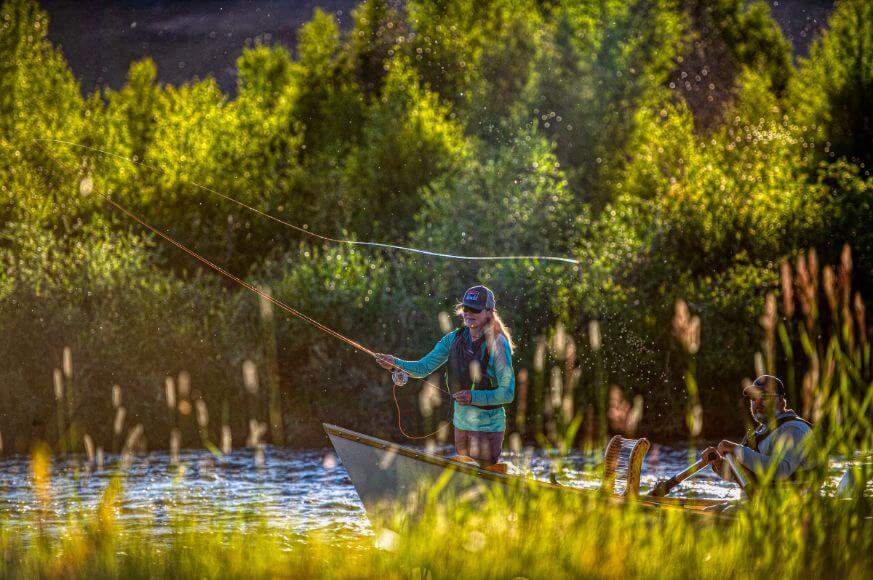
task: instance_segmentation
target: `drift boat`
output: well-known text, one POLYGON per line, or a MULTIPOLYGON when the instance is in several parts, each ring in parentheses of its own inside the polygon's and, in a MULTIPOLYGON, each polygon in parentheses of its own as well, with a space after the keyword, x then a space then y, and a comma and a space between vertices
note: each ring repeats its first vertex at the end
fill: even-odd
POLYGON ((464 457, 448 457, 401 445, 330 424, 323 424, 337 454, 342 462, 371 520, 389 505, 413 505, 421 493, 436 494, 447 501, 480 501, 492 494, 507 498, 517 493, 554 493, 569 497, 576 495, 602 498, 617 504, 635 503, 640 507, 654 512, 677 509, 705 517, 726 518, 725 510, 736 503, 720 499, 639 496, 640 470, 650 443, 644 439, 631 440, 613 436, 604 454, 604 479, 599 491, 566 486, 484 468, 464 457))

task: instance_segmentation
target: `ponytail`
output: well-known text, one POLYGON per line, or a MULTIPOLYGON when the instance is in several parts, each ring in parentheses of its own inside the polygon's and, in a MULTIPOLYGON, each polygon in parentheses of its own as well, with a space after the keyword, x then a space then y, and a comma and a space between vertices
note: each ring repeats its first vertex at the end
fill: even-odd
POLYGON ((504 323, 495 309, 495 310, 492 310, 492 322, 490 330, 490 334, 495 337, 499 334, 504 336, 508 342, 511 354, 515 349, 515 345, 512 339, 510 331, 504 323))

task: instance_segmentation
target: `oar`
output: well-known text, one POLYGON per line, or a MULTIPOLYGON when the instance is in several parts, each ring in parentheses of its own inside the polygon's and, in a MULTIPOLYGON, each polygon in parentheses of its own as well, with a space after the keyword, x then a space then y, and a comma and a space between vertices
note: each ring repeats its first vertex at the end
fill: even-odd
POLYGON ((658 482, 654 488, 647 494, 652 497, 663 497, 671 490, 682 482, 698 472, 707 466, 711 460, 710 456, 705 456, 692 465, 668 479, 658 482))
POLYGON ((749 487, 748 482, 741 470, 737 466, 731 454, 727 454, 723 457, 728 464, 734 479, 741 489, 747 496, 750 495, 751 490, 749 487))

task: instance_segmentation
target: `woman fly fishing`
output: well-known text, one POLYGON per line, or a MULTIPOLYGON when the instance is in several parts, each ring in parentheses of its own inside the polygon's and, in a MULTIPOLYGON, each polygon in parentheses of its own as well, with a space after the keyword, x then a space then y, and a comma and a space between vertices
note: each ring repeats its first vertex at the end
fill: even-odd
POLYGON ((447 363, 447 386, 454 400, 453 419, 455 448, 458 454, 471 457, 484 466, 496 464, 501 452, 506 426, 506 414, 504 406, 512 402, 515 394, 515 379, 511 358, 514 347, 510 334, 496 311, 494 293, 486 287, 479 285, 467 290, 461 303, 456 306, 456 313, 463 319, 463 327, 446 334, 424 358, 416 361, 403 360, 387 354, 376 354, 376 360, 384 368, 401 370, 417 378, 425 377, 447 363))

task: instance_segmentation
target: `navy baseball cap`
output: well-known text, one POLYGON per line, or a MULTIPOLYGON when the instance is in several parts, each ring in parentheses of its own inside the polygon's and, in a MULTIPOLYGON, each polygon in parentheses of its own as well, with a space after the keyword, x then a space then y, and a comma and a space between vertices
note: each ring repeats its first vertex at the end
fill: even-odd
POLYGON ((493 292, 485 286, 478 285, 468 289, 463 296, 462 306, 468 307, 480 311, 484 309, 495 309, 495 300, 493 292))
POLYGON ((744 396, 752 398, 757 398, 762 396, 775 395, 786 397, 786 390, 784 384, 779 378, 771 375, 761 375, 750 385, 746 387, 743 391, 744 396))

